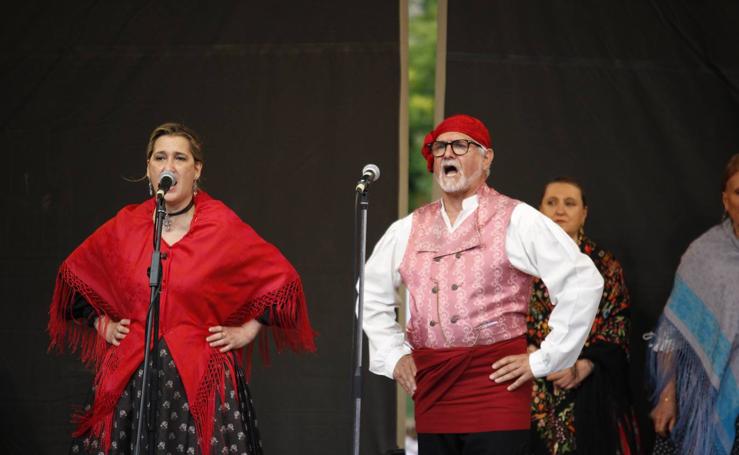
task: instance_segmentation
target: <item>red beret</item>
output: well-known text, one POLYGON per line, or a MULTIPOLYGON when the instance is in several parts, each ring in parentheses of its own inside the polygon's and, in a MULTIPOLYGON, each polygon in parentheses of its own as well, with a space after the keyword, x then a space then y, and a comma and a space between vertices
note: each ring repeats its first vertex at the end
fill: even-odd
POLYGON ((463 115, 455 115, 447 118, 437 125, 436 128, 425 136, 421 152, 426 159, 429 172, 433 172, 433 162, 434 158, 428 146, 437 139, 437 137, 446 132, 459 132, 467 135, 480 144, 487 148, 491 147, 490 135, 486 126, 479 120, 473 117, 461 114, 463 115))

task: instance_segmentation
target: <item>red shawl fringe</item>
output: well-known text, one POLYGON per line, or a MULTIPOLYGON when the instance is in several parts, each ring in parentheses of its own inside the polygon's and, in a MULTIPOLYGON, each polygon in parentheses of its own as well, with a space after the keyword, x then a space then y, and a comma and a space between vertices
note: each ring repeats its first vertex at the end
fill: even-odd
POLYGON ((216 351, 210 355, 205 373, 201 381, 194 401, 190 407, 190 411, 193 417, 201 449, 203 455, 210 455, 211 439, 214 429, 213 421, 215 412, 216 400, 216 393, 218 393, 222 403, 225 403, 225 368, 229 369, 231 378, 235 379, 235 372, 232 364, 228 361, 228 357, 223 353, 216 351))
MULTIPOLYGON (((314 339, 316 335, 309 322, 305 298, 300 278, 296 278, 280 288, 248 302, 227 319, 224 325, 239 325, 270 308, 271 325, 262 329, 259 338, 260 352, 265 363, 269 363, 269 335, 271 334, 279 353, 286 347, 296 351, 308 351, 312 352, 316 350, 314 339)), ((190 408, 200 440, 200 445, 203 455, 210 455, 211 438, 214 428, 212 424, 216 405, 216 393, 220 395, 221 403, 225 403, 225 368, 229 369, 231 379, 234 383, 234 390, 237 386, 234 367, 225 354, 215 351, 210 355, 204 376, 200 380, 197 394, 190 408)), ((246 348, 247 358, 247 378, 251 370, 251 352, 253 343, 246 348)))
MULTIPOLYGON (((100 336, 98 331, 87 326, 86 322, 70 320, 72 308, 76 295, 81 295, 89 302, 100 317, 101 309, 107 307, 100 297, 73 274, 64 262, 60 267, 50 310, 50 319, 47 329, 51 338, 49 350, 62 351, 66 345, 73 353, 79 350, 81 359, 85 365, 94 369, 96 373, 94 383, 95 397, 93 407, 88 411, 77 411, 71 419, 78 425, 72 436, 78 437, 88 432, 101 441, 104 451, 108 450, 110 446, 113 411, 121 394, 106 393, 102 391, 100 386, 105 372, 114 371, 118 365, 118 357, 115 350, 100 336)), ((105 332, 109 318, 101 318, 100 323, 104 324, 98 328, 101 333, 105 332)))
MULTIPOLYGON (((106 307, 103 301, 95 292, 76 277, 64 262, 60 267, 57 277, 55 289, 50 309, 50 317, 47 329, 51 338, 49 350, 63 351, 66 345, 73 353, 80 349, 80 356, 85 365, 97 369, 100 365, 109 349, 109 345, 97 332, 86 325, 86 321, 70 320, 72 307, 76 294, 81 295, 90 303, 100 317, 101 309, 106 307)), ((105 326, 99 328, 104 333, 105 326)), ((107 319, 103 320, 107 325, 107 319)))
MULTIPOLYGON (((225 325, 239 325, 263 313, 266 309, 270 309, 271 324, 262 328, 258 337, 259 352, 264 364, 269 364, 269 344, 270 337, 274 342, 277 352, 281 352, 286 348, 298 352, 315 352, 316 348, 314 339, 317 335, 310 324, 304 292, 300 278, 296 278, 280 288, 248 302, 229 318, 225 325)), ((253 343, 245 348, 247 377, 250 377, 253 343)))
POLYGON ((78 425, 76 430, 72 433, 74 437, 79 437, 84 435, 89 432, 92 437, 99 440, 105 453, 109 450, 111 443, 111 438, 112 424, 115 408, 120 398, 121 391, 115 391, 111 392, 102 390, 101 386, 106 372, 113 371, 118 368, 118 364, 119 358, 116 350, 111 349, 99 369, 97 370, 94 381, 95 398, 92 408, 86 413, 78 413, 73 416, 73 421, 78 425))

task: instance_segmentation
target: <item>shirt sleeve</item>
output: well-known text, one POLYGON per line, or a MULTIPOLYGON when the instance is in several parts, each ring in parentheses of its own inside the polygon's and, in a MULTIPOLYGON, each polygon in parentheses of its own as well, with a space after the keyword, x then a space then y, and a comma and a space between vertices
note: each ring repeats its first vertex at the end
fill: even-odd
POLYGON ((574 241, 556 224, 531 206, 521 203, 513 211, 506 237, 506 251, 512 265, 519 270, 542 279, 547 288, 554 307, 548 321, 551 331, 542 342, 539 350, 531 354, 529 358, 531 369, 535 377, 542 377, 573 365, 577 359, 589 333, 602 295, 604 280, 588 256, 580 252, 574 241))
POLYGON ((408 243, 412 222, 412 214, 391 225, 376 245, 365 267, 363 327, 369 341, 369 371, 392 378, 395 365, 401 357, 411 352, 410 346, 406 341, 404 332, 396 319, 396 309, 398 305, 397 291, 401 282, 399 268, 408 243))

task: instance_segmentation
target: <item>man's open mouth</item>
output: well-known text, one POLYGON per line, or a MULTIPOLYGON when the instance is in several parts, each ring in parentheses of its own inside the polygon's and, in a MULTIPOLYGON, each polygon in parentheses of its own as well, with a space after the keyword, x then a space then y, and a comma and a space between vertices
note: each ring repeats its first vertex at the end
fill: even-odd
POLYGON ((446 164, 442 166, 443 174, 446 176, 452 175, 455 175, 459 173, 459 171, 456 165, 452 164, 446 164))

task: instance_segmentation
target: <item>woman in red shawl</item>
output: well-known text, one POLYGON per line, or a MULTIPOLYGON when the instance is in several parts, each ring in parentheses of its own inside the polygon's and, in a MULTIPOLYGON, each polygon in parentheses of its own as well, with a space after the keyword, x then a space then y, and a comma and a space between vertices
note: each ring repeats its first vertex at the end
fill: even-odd
MULTIPOLYGON (((158 351, 151 356, 159 366, 158 379, 153 382, 156 410, 153 423, 155 453, 215 454, 219 453, 262 454, 250 393, 243 375, 241 351, 260 334, 263 344, 271 332, 278 348, 288 346, 295 350, 315 350, 300 277, 278 249, 263 240, 228 207, 197 189, 204 164, 201 145, 194 132, 181 124, 167 123, 154 129, 147 148, 147 178, 151 189, 165 169, 173 173, 177 182, 165 195, 166 212, 162 237, 162 271, 158 351)), ((138 421, 138 405, 142 384, 145 326, 150 294, 147 271, 151 261, 155 203, 153 197, 141 204, 125 207, 81 244, 60 266, 50 312, 51 346, 80 348, 83 360, 95 366, 94 401, 77 417, 79 422, 71 448, 72 453, 131 454, 138 421)))

